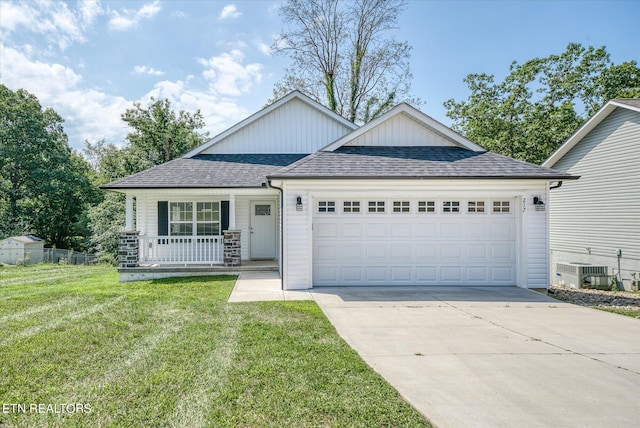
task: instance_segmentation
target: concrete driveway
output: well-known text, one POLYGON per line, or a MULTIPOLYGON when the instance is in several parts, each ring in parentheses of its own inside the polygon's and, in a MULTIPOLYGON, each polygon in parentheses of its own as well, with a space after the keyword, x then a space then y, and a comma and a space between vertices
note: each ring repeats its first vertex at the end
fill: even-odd
POLYGON ((342 288, 314 288, 311 294, 342 337, 411 404, 438 427, 623 427, 640 426, 640 320, 559 302, 539 293, 517 288, 450 288, 346 287, 342 288))

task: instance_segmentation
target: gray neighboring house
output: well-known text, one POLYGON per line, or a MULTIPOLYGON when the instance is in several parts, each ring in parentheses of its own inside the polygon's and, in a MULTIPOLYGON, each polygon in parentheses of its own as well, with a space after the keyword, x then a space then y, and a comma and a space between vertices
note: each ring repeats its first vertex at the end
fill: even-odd
POLYGON ((45 241, 37 237, 30 235, 26 235, 22 236, 19 236, 7 238, 0 241, 0 263, 11 264, 15 264, 20 260, 25 264, 29 264, 42 263, 43 260, 44 246, 45 241))
POLYGON ((542 166, 582 177, 576 181, 564 182, 562 186, 550 191, 550 254, 552 283, 557 276, 557 263, 584 263, 607 266, 609 274, 618 274, 618 250, 620 254, 621 276, 626 290, 638 284, 640 273, 640 99, 616 99, 608 102, 581 127, 554 153, 544 162, 542 166))

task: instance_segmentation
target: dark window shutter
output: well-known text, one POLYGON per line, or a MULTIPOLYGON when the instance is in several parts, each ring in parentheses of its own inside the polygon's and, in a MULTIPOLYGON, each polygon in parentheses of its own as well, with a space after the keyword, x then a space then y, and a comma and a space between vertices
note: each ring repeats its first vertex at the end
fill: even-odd
POLYGON ((229 226, 229 201, 222 201, 221 204, 221 231, 228 230, 229 226))
POLYGON ((158 201, 157 206, 158 204, 158 236, 169 236, 169 223, 168 218, 169 214, 168 205, 168 201, 158 201))

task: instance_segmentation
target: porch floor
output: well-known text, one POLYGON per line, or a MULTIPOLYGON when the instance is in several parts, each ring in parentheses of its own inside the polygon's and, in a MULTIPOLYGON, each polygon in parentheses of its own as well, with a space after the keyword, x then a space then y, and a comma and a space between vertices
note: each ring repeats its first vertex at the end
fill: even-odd
POLYGON ((120 282, 175 277, 201 276, 212 275, 238 275, 243 272, 269 272, 274 273, 279 277, 279 268, 277 260, 259 260, 255 261, 242 261, 241 266, 229 267, 223 265, 195 264, 188 265, 180 264, 142 264, 138 267, 134 268, 118 268, 120 282))

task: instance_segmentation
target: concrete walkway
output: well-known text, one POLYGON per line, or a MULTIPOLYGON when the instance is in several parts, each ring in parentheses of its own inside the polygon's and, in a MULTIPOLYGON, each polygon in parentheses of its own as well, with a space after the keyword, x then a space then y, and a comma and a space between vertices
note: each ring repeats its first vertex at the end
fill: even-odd
POLYGON ((428 288, 355 287, 351 288, 315 288, 311 294, 342 337, 411 404, 439 427, 623 427, 640 426, 640 320, 563 303, 532 291, 515 288, 428 288))
POLYGON ((254 272, 241 272, 239 276, 228 300, 230 302, 278 301, 293 300, 312 300, 311 294, 306 291, 282 291, 281 280, 278 272, 268 271, 256 271, 254 272))

